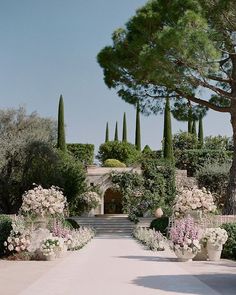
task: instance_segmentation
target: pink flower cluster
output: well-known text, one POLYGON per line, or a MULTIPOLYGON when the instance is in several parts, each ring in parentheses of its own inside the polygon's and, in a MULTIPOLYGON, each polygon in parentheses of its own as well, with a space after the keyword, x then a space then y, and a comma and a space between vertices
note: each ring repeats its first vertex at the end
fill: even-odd
POLYGON ((174 225, 171 227, 170 232, 170 237, 172 242, 175 249, 180 248, 186 249, 190 248, 194 248, 199 249, 200 245, 199 244, 199 231, 198 227, 194 224, 194 220, 189 215, 188 217, 178 220, 176 220, 174 225))

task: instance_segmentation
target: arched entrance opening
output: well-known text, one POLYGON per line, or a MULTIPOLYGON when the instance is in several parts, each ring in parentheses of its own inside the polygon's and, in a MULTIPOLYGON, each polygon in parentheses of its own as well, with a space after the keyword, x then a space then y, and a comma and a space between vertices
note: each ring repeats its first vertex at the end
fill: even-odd
POLYGON ((119 192, 115 191, 110 188, 108 188, 105 193, 104 196, 104 214, 122 214, 122 194, 119 192))

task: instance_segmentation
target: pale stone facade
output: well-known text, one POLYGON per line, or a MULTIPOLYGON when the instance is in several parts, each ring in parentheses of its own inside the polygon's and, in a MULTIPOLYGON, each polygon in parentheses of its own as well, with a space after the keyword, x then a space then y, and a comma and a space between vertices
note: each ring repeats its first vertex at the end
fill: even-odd
POLYGON ((110 188, 112 188, 112 183, 110 175, 111 172, 119 172, 117 173, 131 172, 141 174, 142 172, 141 168, 128 167, 126 168, 110 168, 106 167, 88 166, 87 169, 87 178, 86 180, 88 185, 93 186, 99 186, 101 193, 101 205, 92 213, 97 214, 104 214, 104 196, 106 191, 110 188))

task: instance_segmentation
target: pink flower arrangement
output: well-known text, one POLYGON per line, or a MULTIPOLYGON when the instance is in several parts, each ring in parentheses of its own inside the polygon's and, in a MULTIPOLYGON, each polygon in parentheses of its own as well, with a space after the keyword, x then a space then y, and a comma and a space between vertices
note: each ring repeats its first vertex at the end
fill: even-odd
POLYGON ((186 250, 190 252, 196 252, 200 250, 199 237, 199 231, 198 227, 194 224, 194 220, 189 215, 188 217, 178 220, 175 221, 175 224, 171 227, 170 232, 170 236, 172 243, 171 248, 174 250, 186 250))

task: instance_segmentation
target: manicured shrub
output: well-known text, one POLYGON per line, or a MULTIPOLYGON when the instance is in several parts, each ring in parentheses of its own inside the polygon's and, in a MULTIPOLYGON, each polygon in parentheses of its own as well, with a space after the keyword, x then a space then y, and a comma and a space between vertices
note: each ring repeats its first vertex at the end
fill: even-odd
POLYGON ((67 144, 67 150, 72 153, 74 157, 85 165, 92 165, 94 161, 94 148, 95 148, 93 144, 87 144, 73 143, 69 143, 71 144, 67 144))
POLYGON ((127 165, 131 165, 137 162, 141 153, 136 150, 135 146, 129 143, 116 141, 111 141, 100 145, 99 150, 97 157, 97 159, 101 161, 101 163, 103 163, 108 159, 115 159, 120 161, 126 164, 127 165))
POLYGON ((106 167, 116 167, 125 168, 126 166, 126 165, 118 160, 114 159, 108 159, 104 162, 103 166, 106 167))
POLYGON ((139 104, 137 104, 136 111, 136 119, 135 136, 135 145, 137 150, 140 151, 141 151, 141 135, 140 118, 140 109, 139 104))
POLYGON ((196 176, 198 183, 200 187, 204 187, 213 193, 214 193, 215 198, 215 202, 218 208, 222 208, 225 202, 226 193, 229 177, 229 172, 231 164, 229 163, 224 163, 220 164, 216 162, 217 163, 208 163, 202 167, 197 171, 196 176))
POLYGON ((4 255, 4 251, 5 247, 3 243, 5 242, 10 234, 11 229, 12 231, 12 226, 11 224, 12 222, 10 217, 6 215, 0 215, 0 256, 4 255))
POLYGON ((178 169, 187 170, 189 176, 191 176, 195 175, 197 170, 198 170, 202 167, 207 163, 211 163, 216 162, 221 164, 226 162, 230 162, 232 159, 232 152, 229 151, 217 150, 195 149, 191 150, 183 150, 176 158, 176 166, 178 169))
POLYGON ((65 129, 64 122, 64 104, 62 95, 61 94, 59 102, 58 115, 58 131, 57 146, 60 150, 65 151, 66 149, 65 129))
POLYGON ((233 259, 236 260, 236 223, 228 223, 224 224, 220 227, 226 230, 228 235, 228 239, 225 244, 223 248, 222 255, 223 258, 233 259))
POLYGON ((152 221, 150 225, 150 228, 153 229, 155 229, 155 231, 159 231, 164 235, 166 236, 167 234, 169 222, 169 217, 160 217, 162 218, 158 218, 153 220, 152 221))

